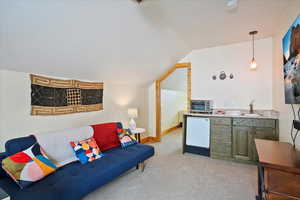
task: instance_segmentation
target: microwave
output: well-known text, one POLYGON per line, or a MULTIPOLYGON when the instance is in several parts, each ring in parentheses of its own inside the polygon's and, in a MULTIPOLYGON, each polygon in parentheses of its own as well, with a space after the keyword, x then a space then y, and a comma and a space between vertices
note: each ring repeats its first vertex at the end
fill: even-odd
POLYGON ((213 113, 213 101, 211 100, 191 100, 191 107, 190 111, 194 113, 209 113, 209 114, 213 113))

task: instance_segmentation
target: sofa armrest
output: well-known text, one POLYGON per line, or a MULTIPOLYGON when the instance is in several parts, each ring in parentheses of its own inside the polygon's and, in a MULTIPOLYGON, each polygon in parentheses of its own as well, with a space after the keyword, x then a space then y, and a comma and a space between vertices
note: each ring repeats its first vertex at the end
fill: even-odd
POLYGON ((7 156, 8 155, 4 152, 2 153, 0 153, 0 164, 1 162, 0 171, 0 179, 2 177, 6 177, 7 176, 6 172, 2 169, 2 160, 6 158, 7 156))
POLYGON ((1 153, 0 151, 0 160, 2 160, 6 158, 7 156, 8 155, 4 152, 1 153))

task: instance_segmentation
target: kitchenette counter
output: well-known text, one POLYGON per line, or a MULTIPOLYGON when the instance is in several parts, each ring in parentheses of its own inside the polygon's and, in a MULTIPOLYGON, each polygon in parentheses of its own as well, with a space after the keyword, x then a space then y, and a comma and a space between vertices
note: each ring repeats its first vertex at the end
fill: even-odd
POLYGON ((183 115, 183 153, 187 152, 199 154, 212 157, 213 158, 230 160, 248 163, 254 163, 258 160, 256 149, 254 143, 254 139, 265 139, 278 141, 279 137, 279 112, 272 110, 255 110, 253 114, 249 114, 249 110, 227 110, 216 110, 211 114, 205 114, 189 112, 185 112, 183 115), (218 114, 222 111, 223 114, 218 114))
POLYGON ((236 118, 245 118, 264 119, 279 119, 279 112, 274 110, 255 110, 253 114, 249 114, 249 111, 247 110, 224 110, 225 112, 225 114, 221 114, 217 112, 220 110, 214 110, 212 114, 199 113, 191 112, 186 112, 182 114, 190 116, 209 117, 217 117, 236 118))

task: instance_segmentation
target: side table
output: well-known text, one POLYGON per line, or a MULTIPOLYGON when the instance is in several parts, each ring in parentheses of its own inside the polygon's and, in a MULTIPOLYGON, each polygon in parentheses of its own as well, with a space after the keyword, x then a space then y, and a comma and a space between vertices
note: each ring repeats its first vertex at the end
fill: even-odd
POLYGON ((144 133, 145 133, 146 130, 143 128, 137 128, 132 130, 131 129, 131 133, 135 135, 136 138, 139 143, 141 142, 141 136, 140 135, 144 133))

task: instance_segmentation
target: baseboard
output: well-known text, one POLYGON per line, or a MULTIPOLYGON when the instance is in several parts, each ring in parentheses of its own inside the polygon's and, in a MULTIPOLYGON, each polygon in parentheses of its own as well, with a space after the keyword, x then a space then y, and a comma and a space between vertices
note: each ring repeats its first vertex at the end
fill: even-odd
MULTIPOLYGON (((157 137, 154 137, 151 136, 143 138, 142 137, 141 142, 142 144, 151 143, 161 142, 159 141, 161 140, 157 137)), ((170 133, 175 130, 177 130, 177 129, 182 127, 181 124, 179 124, 166 130, 162 132, 162 136, 170 133)))
POLYGON ((205 156, 210 157, 210 150, 209 148, 199 147, 186 145, 185 148, 184 152, 192 153, 197 154, 199 154, 205 156))
POLYGON ((142 138, 141 141, 142 144, 151 143, 161 142, 160 141, 157 137, 145 137, 147 138, 142 138))
POLYGON ((181 124, 177 124, 179 125, 174 126, 163 131, 161 135, 163 136, 168 134, 180 128, 181 128, 181 124))

